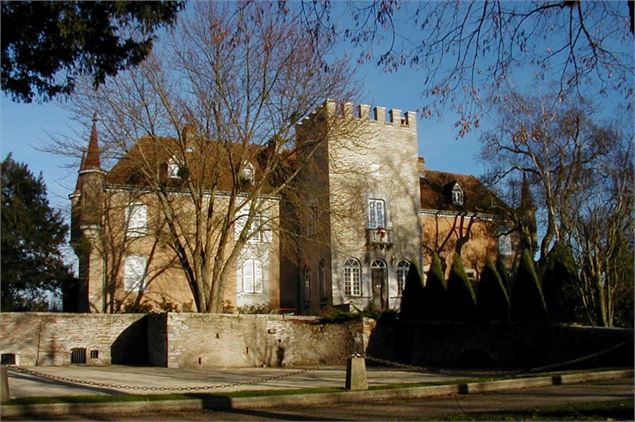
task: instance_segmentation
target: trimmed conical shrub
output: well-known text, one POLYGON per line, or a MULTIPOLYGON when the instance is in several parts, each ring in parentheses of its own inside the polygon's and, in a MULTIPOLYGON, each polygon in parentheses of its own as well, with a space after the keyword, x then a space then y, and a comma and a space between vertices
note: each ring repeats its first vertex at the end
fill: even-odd
POLYGON ((455 255, 454 258, 448 281, 447 294, 448 318, 457 321, 473 321, 476 315, 476 297, 472 286, 468 279, 463 266, 462 261, 459 255, 455 255))
POLYGON ((521 259, 512 288, 512 299, 511 316, 514 321, 544 321, 547 317, 547 310, 539 279, 536 272, 534 262, 528 251, 524 250, 522 254, 521 259))
POLYGON ((500 255, 498 255, 495 265, 499 276, 500 277, 507 292, 511 291, 511 284, 510 274, 505 263, 505 259, 500 255))
POLYGON ((488 257, 479 282, 477 294, 477 311, 479 318, 484 321, 505 321, 509 320, 510 314, 510 302, 508 293, 503 281, 491 259, 488 257))
POLYGON ((410 266, 406 278, 405 285, 401 300, 400 311, 400 319, 405 320, 422 320, 424 317, 424 305, 425 301, 424 286, 418 268, 414 262, 410 264, 410 266))
POLYGON ((574 289, 578 281, 576 269, 570 249, 562 243, 558 242, 547 256, 542 274, 542 287, 545 300, 546 306, 549 311, 549 319, 558 322, 583 322, 585 318, 580 318, 582 311, 582 305, 574 289))
POLYGON ((446 283, 442 268, 440 259, 436 251, 432 257, 432 261, 428 273, 425 287, 424 304, 424 318, 428 321, 437 321, 447 319, 446 298, 446 283))

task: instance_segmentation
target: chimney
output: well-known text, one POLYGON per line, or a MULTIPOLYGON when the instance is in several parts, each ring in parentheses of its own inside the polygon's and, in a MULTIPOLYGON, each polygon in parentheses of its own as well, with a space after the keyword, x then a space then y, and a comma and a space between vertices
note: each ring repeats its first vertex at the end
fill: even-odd
POLYGON ((420 176, 425 177, 425 159, 422 157, 418 157, 418 169, 420 176))

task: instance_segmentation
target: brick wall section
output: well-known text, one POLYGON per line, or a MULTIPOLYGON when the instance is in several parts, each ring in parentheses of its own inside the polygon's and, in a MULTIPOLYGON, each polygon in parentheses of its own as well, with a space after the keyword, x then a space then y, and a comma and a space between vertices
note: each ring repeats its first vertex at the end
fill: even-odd
POLYGON ((362 333, 360 322, 351 322, 344 324, 320 324, 315 317, 294 317, 271 315, 228 315, 169 313, 167 317, 168 359, 167 366, 172 368, 198 366, 219 367, 290 366, 334 365, 343 364, 350 353, 361 351, 362 333))
POLYGON ((42 365, 65 365, 71 363, 71 348, 86 348, 87 363, 95 365, 116 363, 127 364, 143 364, 147 362, 146 334, 147 330, 145 314, 101 314, 27 313, 1 313, 0 318, 0 331, 2 335, 0 342, 0 353, 15 353, 18 358, 18 363, 25 366, 42 365), (90 350, 98 350, 99 359, 90 359, 90 350))

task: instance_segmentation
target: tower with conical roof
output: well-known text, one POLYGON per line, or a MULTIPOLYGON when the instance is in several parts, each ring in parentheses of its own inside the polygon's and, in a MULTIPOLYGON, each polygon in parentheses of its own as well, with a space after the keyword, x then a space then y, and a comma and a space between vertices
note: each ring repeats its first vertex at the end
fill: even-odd
POLYGON ((98 243, 102 230, 102 215, 104 199, 104 185, 106 172, 101 169, 100 148, 99 150, 96 115, 94 117, 88 147, 83 153, 75 189, 70 196, 71 204, 71 241, 74 249, 79 259, 79 278, 77 310, 81 312, 103 312, 103 306, 104 291, 103 286, 99 286, 97 280, 104 280, 103 260, 98 252, 97 241, 98 243))

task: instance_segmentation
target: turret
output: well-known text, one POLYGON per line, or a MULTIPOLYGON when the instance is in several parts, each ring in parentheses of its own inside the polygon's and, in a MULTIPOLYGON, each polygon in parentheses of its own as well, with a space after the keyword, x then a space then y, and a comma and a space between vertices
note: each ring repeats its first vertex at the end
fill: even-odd
POLYGON ((88 148, 82 159, 79 172, 76 190, 70 198, 76 197, 77 206, 79 206, 78 214, 80 227, 89 226, 101 226, 101 218, 104 182, 105 173, 100 166, 100 151, 98 143, 98 136, 96 124, 97 120, 95 115, 93 118, 92 128, 88 148), (78 198, 75 196, 79 194, 78 198))

